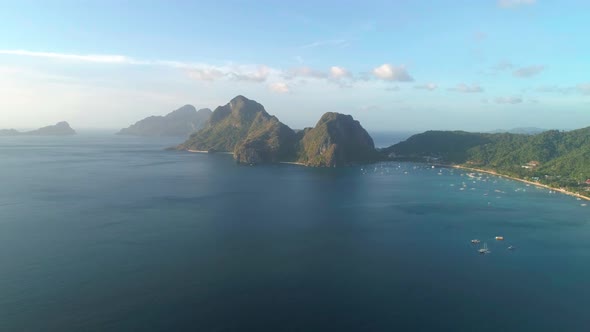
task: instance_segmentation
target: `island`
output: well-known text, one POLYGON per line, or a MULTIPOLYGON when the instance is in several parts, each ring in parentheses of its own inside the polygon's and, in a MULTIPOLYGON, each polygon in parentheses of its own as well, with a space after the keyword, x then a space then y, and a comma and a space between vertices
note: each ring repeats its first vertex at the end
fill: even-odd
POLYGON ((43 127, 36 130, 30 131, 21 132, 14 129, 6 129, 0 130, 0 136, 66 136, 75 135, 76 131, 69 126, 68 122, 62 121, 54 125, 43 127))
POLYGON ((590 197, 590 127, 571 131, 548 130, 537 134, 485 133, 473 133, 461 131, 430 131, 412 136, 407 140, 381 150, 389 160, 405 160, 422 161, 505 176, 518 180, 576 195, 580 197, 590 197))
POLYGON ((270 115, 260 103, 240 95, 234 98, 226 105, 217 107, 213 112, 207 125, 199 131, 191 135, 187 141, 179 145, 176 149, 194 152, 231 152, 238 163, 251 164, 286 162, 315 167, 334 167, 378 161, 383 157, 375 148, 373 140, 363 127, 351 116, 333 112, 325 113, 314 127, 296 131, 281 122, 274 116, 270 115))
POLYGON ((212 113, 211 109, 205 108, 197 111, 195 107, 191 105, 186 105, 164 116, 151 116, 137 122, 129 127, 120 130, 117 135, 127 135, 149 137, 186 137, 204 127, 208 121, 212 113))

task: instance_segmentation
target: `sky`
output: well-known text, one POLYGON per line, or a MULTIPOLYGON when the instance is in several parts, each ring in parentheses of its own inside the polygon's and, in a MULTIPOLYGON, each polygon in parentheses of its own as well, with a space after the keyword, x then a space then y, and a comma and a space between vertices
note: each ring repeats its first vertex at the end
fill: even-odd
POLYGON ((551 0, 307 1, 51 1, 0 1, 0 128, 34 128, 66 120, 75 128, 123 128, 149 115, 163 115, 186 104, 214 109, 237 95, 243 95, 264 105, 266 110, 294 129, 313 126, 324 112, 332 111, 351 114, 367 129, 377 131, 415 131, 433 129, 457 129, 479 131, 525 127, 568 129, 590 126, 590 2, 585 0, 551 0))

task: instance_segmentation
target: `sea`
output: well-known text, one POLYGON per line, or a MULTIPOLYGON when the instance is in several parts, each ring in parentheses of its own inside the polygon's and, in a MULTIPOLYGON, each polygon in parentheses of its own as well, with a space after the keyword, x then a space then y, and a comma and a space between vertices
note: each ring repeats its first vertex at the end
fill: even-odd
POLYGON ((392 331, 590 331, 590 207, 575 198, 502 178, 425 164, 390 162, 339 168, 319 169, 286 164, 254 166, 237 165, 230 155, 193 153, 165 150, 181 141, 177 139, 147 139, 100 133, 81 134, 73 137, 0 137, 0 331, 392 331), (477 253, 485 243, 491 253, 477 253))

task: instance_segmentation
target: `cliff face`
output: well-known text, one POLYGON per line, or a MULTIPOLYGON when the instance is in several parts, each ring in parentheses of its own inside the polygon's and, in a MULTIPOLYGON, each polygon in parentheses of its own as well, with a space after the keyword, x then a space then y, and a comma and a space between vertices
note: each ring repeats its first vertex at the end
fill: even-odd
POLYGON ((350 116, 336 113, 325 113, 314 129, 306 129, 297 133, 273 116, 269 115, 261 104, 238 95, 226 105, 218 107, 213 113, 207 126, 193 135, 185 142, 176 148, 183 150, 214 151, 233 152, 235 158, 238 162, 248 164, 271 163, 284 161, 297 162, 316 167, 332 167, 378 160, 378 155, 374 148, 373 140, 360 124, 350 116))
POLYGON ((20 132, 16 130, 12 129, 4 130, 0 130, 0 136, 18 136, 22 135, 31 136, 64 136, 75 135, 76 131, 70 127, 70 126, 67 122, 63 121, 58 123, 55 125, 43 127, 36 130, 24 132, 20 132))
POLYGON ((255 129, 251 131, 245 140, 236 146, 234 153, 234 157, 238 162, 250 164, 267 163, 274 163, 282 161, 290 161, 295 159, 295 152, 296 134, 292 129, 282 123, 274 116, 269 119, 265 119, 260 113, 253 126, 255 129))
POLYGON ((375 149, 373 140, 364 128, 352 116, 331 112, 324 114, 314 128, 306 130, 299 146, 298 161, 309 166, 322 167, 333 167, 373 161, 378 160, 379 156, 375 149))
POLYGON ((246 98, 242 96, 237 96, 224 106, 217 107, 211 116, 208 125, 201 130, 191 135, 189 139, 178 147, 179 149, 190 150, 197 150, 206 151, 211 150, 231 152, 251 134, 258 132, 268 124, 272 117, 265 110, 263 106, 255 101, 246 98))
POLYGON ((186 105, 164 116, 152 116, 144 119, 127 128, 122 129, 118 134, 121 135, 127 135, 153 137, 171 136, 174 137, 186 137, 204 127, 207 123, 211 115, 211 110, 206 108, 198 111, 191 105, 186 105))

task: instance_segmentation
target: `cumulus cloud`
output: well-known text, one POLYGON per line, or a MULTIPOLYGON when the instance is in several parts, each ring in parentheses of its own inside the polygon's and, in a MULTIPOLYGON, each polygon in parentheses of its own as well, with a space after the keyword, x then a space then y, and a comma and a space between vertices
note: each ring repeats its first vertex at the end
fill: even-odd
POLYGON ((268 77, 270 73, 270 69, 265 66, 259 66, 256 70, 251 72, 245 71, 240 71, 240 70, 228 73, 229 76, 236 80, 241 81, 264 82, 268 77))
POLYGON ((336 66, 332 66, 330 69, 330 74, 331 78, 336 79, 340 79, 344 78, 349 77, 351 76, 349 72, 345 69, 341 67, 336 66))
POLYGON ((532 5, 536 3, 536 0, 498 0, 498 5, 503 8, 510 8, 515 7, 528 5, 532 5))
POLYGON ((434 83, 430 82, 431 83, 427 83, 414 86, 415 89, 432 91, 436 90, 438 87, 438 85, 434 83))
POLYGON ((462 83, 459 84, 457 84, 454 88, 450 88, 447 90, 452 91, 464 93, 480 93, 484 91, 484 89, 477 84, 470 85, 462 83))
POLYGON ((311 68, 306 66, 302 66, 304 67, 299 67, 291 69, 282 74, 285 79, 291 79, 304 77, 305 78, 311 78, 320 79, 327 78, 328 74, 324 72, 317 70, 311 68))
POLYGON ((522 98, 520 97, 514 96, 511 96, 507 97, 498 97, 494 99, 494 102, 500 104, 518 104, 523 102, 522 98))
POLYGON ((222 71, 214 68, 204 68, 202 69, 194 69, 188 70, 188 74, 192 79, 204 81, 212 81, 223 78, 225 75, 222 71))
POLYGON ((536 66, 522 67, 517 69, 513 71, 513 75, 517 77, 523 78, 527 78, 532 77, 541 73, 545 68, 544 66, 538 65, 536 66))
POLYGON ((290 88, 289 87, 286 83, 282 82, 276 82, 269 85, 269 89, 274 92, 279 93, 286 93, 290 92, 290 88))
POLYGON ((405 67, 401 66, 394 66, 390 64, 384 64, 380 66, 375 68, 374 68, 372 72, 374 76, 380 79, 388 81, 395 81, 406 82, 413 81, 413 78, 410 76, 405 67))

